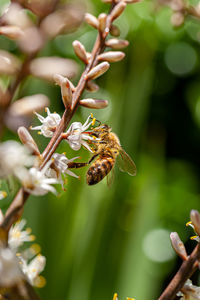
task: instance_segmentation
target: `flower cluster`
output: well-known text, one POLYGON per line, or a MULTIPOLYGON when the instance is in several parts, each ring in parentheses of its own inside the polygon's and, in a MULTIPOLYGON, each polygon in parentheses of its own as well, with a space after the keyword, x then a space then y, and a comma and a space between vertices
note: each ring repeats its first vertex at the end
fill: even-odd
MULTIPOLYGON (((118 294, 116 293, 114 293, 113 300, 118 300, 118 294)), ((136 300, 133 298, 128 297, 125 299, 130 300, 136 300)))
POLYGON ((181 297, 180 300, 190 300, 194 299, 199 300, 200 298, 200 287, 193 285, 192 281, 189 278, 185 283, 181 290, 182 291, 180 291, 176 294, 181 297))
MULTIPOLYGON (((8 248, 0 248, 0 260, 1 264, 0 273, 0 286, 9 286, 14 284, 12 283, 17 283, 21 278, 26 277, 30 284, 40 287, 45 281, 43 277, 39 275, 43 270, 45 266, 46 261, 45 257, 38 253, 40 247, 36 245, 33 245, 26 250, 20 251, 21 248, 25 242, 30 242, 34 241, 35 237, 31 233, 31 228, 23 229, 26 223, 26 220, 21 220, 11 227, 8 234, 8 248)), ((0 223, 3 218, 2 212, 0 215, 0 223)))

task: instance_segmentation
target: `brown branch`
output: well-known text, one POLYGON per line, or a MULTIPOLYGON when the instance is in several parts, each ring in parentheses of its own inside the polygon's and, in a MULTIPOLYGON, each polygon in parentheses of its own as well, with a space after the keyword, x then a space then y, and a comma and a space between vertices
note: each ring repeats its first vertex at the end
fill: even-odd
POLYGON ((191 277, 193 273, 197 270, 198 266, 198 262, 200 258, 200 244, 198 243, 197 245, 190 256, 189 256, 187 260, 183 262, 180 268, 166 288, 161 295, 158 300, 173 300, 176 296, 179 290, 180 291, 187 279, 191 277))
MULTIPOLYGON (((80 79, 73 95, 73 108, 71 109, 69 108, 64 111, 61 121, 49 143, 44 151, 42 155, 44 160, 40 168, 41 170, 49 160, 62 140, 62 133, 64 132, 78 107, 80 98, 85 88, 87 83, 87 78, 86 80, 87 75, 92 68, 98 63, 97 57, 105 48, 105 41, 110 29, 112 21, 108 14, 107 20, 107 24, 108 32, 102 36, 99 32, 93 48, 90 61, 86 67, 80 78, 80 79)), ((13 223, 17 221, 22 214, 24 205, 29 195, 23 188, 21 188, 12 202, 7 211, 4 219, 1 226, 6 232, 8 232, 13 223)), ((109 13, 111 13, 116 4, 112 4, 111 9, 109 13)))

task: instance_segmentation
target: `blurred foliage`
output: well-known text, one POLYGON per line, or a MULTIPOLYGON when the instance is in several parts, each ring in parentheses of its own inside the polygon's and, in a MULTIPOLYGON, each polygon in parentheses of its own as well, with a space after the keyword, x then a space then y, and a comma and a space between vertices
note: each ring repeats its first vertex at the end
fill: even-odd
MULTIPOLYGON (((200 210, 199 194, 200 160, 200 50, 200 21, 189 18, 181 28, 174 29, 170 22, 171 11, 165 7, 159 8, 154 1, 141 1, 143 2, 128 6, 125 12, 116 23, 121 27, 121 37, 129 40, 130 44, 126 51, 126 58, 122 62, 113 64, 111 69, 98 81, 101 87, 98 96, 109 100, 110 106, 105 110, 94 112, 95 116, 102 121, 108 123, 118 135, 124 148, 134 160, 139 173, 134 178, 119 172, 115 167, 115 180, 112 187, 108 187, 105 180, 92 187, 87 186, 85 180, 86 169, 75 172, 81 175, 81 181, 69 177, 65 193, 62 192, 58 198, 50 194, 42 197, 31 197, 26 205, 24 215, 42 247, 42 252, 47 258, 47 264, 44 274, 47 280, 47 286, 39 291, 43 299, 84 300, 111 300, 113 293, 117 291, 121 300, 127 296, 142 300, 157 298, 172 275, 181 264, 170 248, 169 235, 170 231, 177 231, 182 239, 187 242, 188 251, 192 250, 196 242, 187 240, 193 233, 184 225, 189 219, 189 213, 192 208, 200 210)), ((48 43, 41 55, 55 55, 76 59, 72 47, 72 41, 78 38, 90 51, 97 33, 87 25, 83 25, 78 31, 72 34, 60 36, 48 43)), ((51 98, 51 109, 61 114, 63 109, 59 88, 31 77, 19 89, 20 96, 36 93, 44 93, 51 98)), ((108 10, 108 6, 96 0, 87 1, 88 12, 96 14, 108 10)), ((13 53, 18 53, 14 43, 0 37, 0 48, 9 50, 13 53)), ((72 121, 84 121, 90 112, 86 109, 79 109, 72 121)), ((44 149, 49 140, 33 133, 38 142, 40 149, 44 149)), ((77 155, 63 142, 58 151, 66 151, 69 158, 77 155)), ((83 161, 88 160, 88 154, 84 149, 78 152, 83 161)), ((3 209, 8 206, 8 198, 1 202, 3 209)), ((4 139, 13 138, 15 134, 7 132, 4 139)))

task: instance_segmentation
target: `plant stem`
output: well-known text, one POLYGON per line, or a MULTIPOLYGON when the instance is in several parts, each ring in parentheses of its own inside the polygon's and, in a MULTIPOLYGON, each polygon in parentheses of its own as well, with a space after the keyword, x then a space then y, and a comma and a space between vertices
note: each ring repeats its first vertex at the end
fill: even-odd
POLYGON ((179 290, 180 291, 187 279, 191 277, 191 276, 196 270, 198 266, 198 262, 200 258, 200 244, 198 243, 197 245, 190 256, 189 256, 187 260, 183 262, 180 268, 166 288, 161 295, 158 300, 173 300, 176 296, 179 290))

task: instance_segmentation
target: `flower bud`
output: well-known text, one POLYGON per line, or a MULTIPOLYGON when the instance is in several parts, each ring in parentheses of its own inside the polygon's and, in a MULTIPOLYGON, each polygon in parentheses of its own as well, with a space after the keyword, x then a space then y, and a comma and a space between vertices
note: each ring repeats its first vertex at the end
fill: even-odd
POLYGON ((14 116, 12 117, 23 115, 32 115, 34 111, 38 111, 49 105, 49 100, 47 96, 42 94, 34 94, 36 95, 28 96, 24 97, 14 102, 10 107, 8 113, 9 111, 9 115, 14 116))
POLYGON ((92 14, 86 13, 85 16, 85 21, 90 25, 96 29, 98 29, 99 25, 99 23, 98 19, 94 16, 92 14))
POLYGON ((20 47, 23 52, 28 53, 30 54, 38 51, 43 47, 44 41, 43 37, 40 31, 36 26, 32 26, 25 29, 24 28, 24 33, 21 37, 18 42, 20 47))
POLYGON ((86 89, 91 92, 95 92, 99 90, 99 86, 93 81, 89 80, 88 82, 87 80, 86 89))
POLYGON ((58 74, 55 74, 54 76, 54 80, 60 85, 61 89, 62 99, 65 106, 67 109, 67 107, 71 107, 72 101, 72 91, 70 83, 70 81, 66 78, 58 74))
POLYGON ((23 32, 19 27, 15 26, 3 26, 1 27, 0 28, 0 35, 3 35, 11 39, 16 40, 22 37, 24 33, 23 32))
POLYGON ((73 43, 73 46, 75 53, 79 59, 80 59, 86 64, 88 63, 87 54, 85 48, 79 41, 75 40, 73 43))
POLYGON ((18 135, 22 143, 27 146, 30 151, 34 154, 38 156, 40 156, 40 152, 37 145, 27 129, 24 127, 22 126, 18 128, 18 135))
POLYGON ((30 71, 33 76, 50 81, 54 81, 54 78, 53 80, 55 74, 59 74, 68 78, 71 78, 75 76, 78 72, 78 67, 76 62, 70 59, 66 59, 53 56, 55 57, 40 57, 32 60, 30 64, 30 71))
POLYGON ((177 27, 181 26, 184 22, 184 14, 181 12, 175 12, 171 17, 171 22, 173 26, 177 27))
POLYGON ((53 78, 57 85, 61 86, 63 79, 67 79, 69 83, 73 93, 75 91, 75 87, 71 81, 67 78, 66 78, 59 74, 55 74, 53 77, 53 78))
POLYGON ((190 218, 194 227, 196 233, 200 236, 200 215, 198 211, 196 210, 191 210, 190 214, 190 218))
POLYGON ((120 2, 115 6, 111 12, 110 17, 112 21, 119 17, 122 13, 124 10, 126 6, 126 3, 122 1, 120 2))
POLYGON ((80 106, 81 105, 88 108, 95 109, 100 109, 104 108, 108 106, 108 101, 106 100, 101 100, 89 98, 90 99, 86 99, 80 100, 79 104, 80 102, 80 106))
POLYGON ((99 64, 90 70, 90 72, 86 75, 86 79, 94 79, 100 76, 104 73, 109 69, 110 65, 108 62, 103 62, 99 64))
POLYGON ((120 34, 120 30, 117 26, 112 24, 110 30, 110 34, 113 36, 118 37, 120 34))
POLYGON ((87 53, 86 52, 88 63, 91 58, 91 54, 92 53, 88 52, 87 53))
POLYGON ((142 1, 140 0, 126 0, 124 1, 128 4, 131 4, 136 3, 142 1))
POLYGON ((113 52, 115 51, 111 51, 103 53, 99 55, 98 56, 98 60, 102 61, 115 62, 122 60, 125 56, 125 54, 123 52, 119 51, 113 52))
POLYGON ((187 253, 184 245, 179 236, 177 232, 173 232, 170 234, 170 238, 171 240, 172 246, 176 253, 184 260, 188 259, 187 258, 187 253))
POLYGON ((105 13, 101 13, 98 18, 99 22, 99 30, 102 34, 104 32, 106 27, 107 15, 105 13))
POLYGON ((127 47, 129 44, 130 43, 126 40, 119 40, 114 38, 112 39, 107 40, 105 44, 106 44, 106 46, 111 48, 114 49, 121 49, 127 47))
POLYGON ((16 74, 19 70, 20 66, 21 65, 19 60, 13 55, 6 51, 2 50, 0 50, 0 74, 12 75, 16 74))

